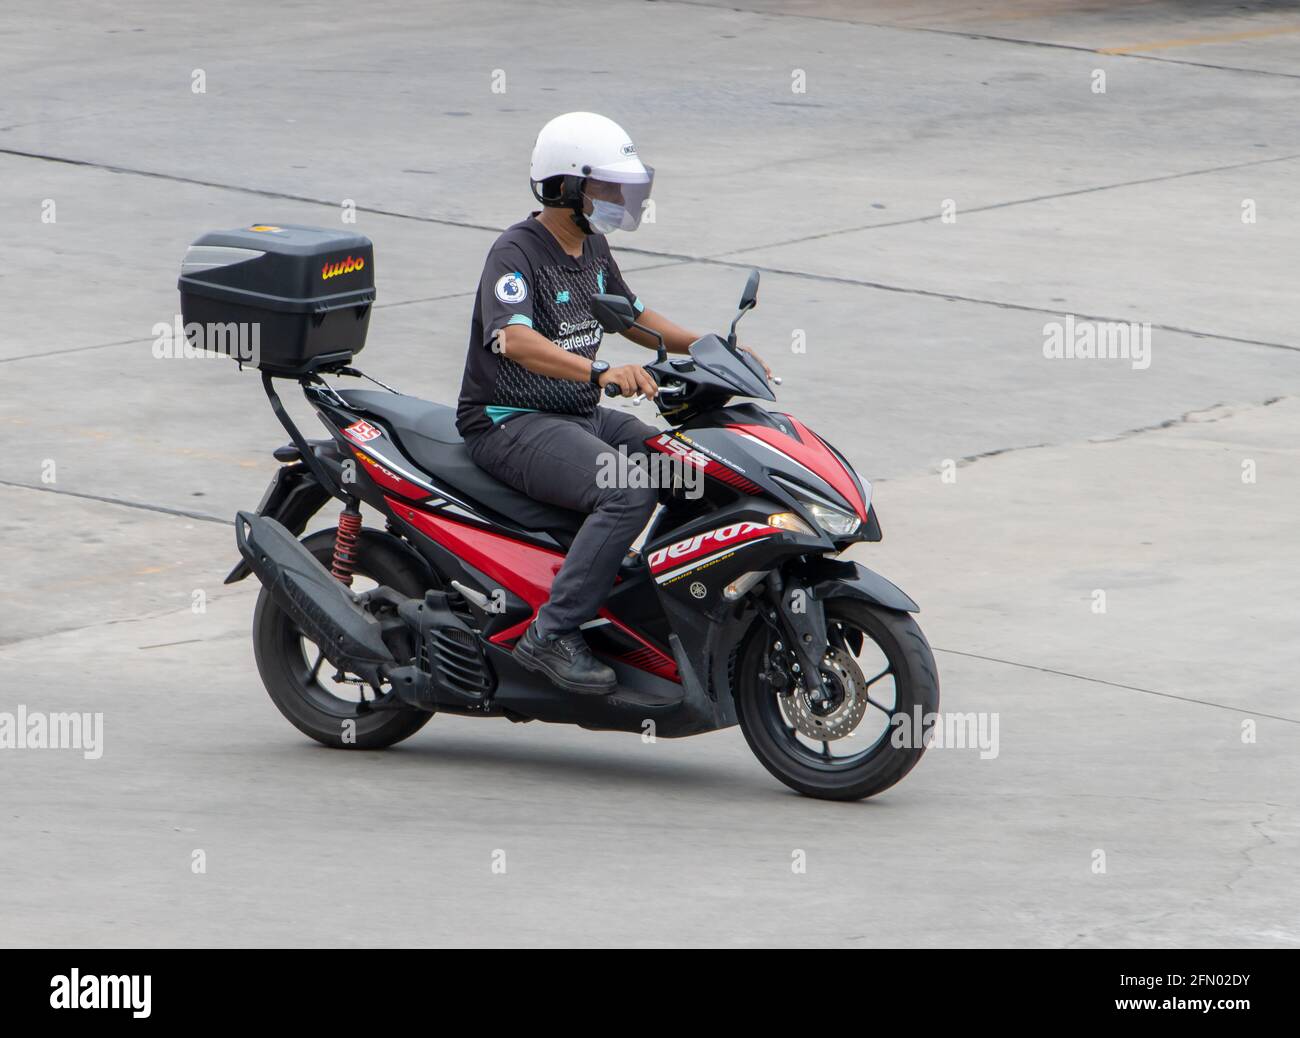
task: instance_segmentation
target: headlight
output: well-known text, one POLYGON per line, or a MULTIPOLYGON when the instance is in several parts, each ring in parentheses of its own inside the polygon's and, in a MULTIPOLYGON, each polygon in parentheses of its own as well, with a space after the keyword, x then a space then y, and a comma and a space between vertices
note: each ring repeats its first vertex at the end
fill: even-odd
POLYGON ((814 502, 807 502, 808 510, 819 526, 829 534, 837 537, 850 535, 856 531, 860 524, 859 518, 836 508, 814 502))

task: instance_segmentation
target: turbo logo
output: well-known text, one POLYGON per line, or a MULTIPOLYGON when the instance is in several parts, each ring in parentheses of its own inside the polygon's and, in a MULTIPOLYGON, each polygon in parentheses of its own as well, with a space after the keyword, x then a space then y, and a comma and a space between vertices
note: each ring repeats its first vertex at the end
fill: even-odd
POLYGON ((331 264, 327 262, 322 268, 321 274, 322 280, 327 280, 333 277, 362 270, 366 264, 364 258, 358 258, 350 256, 345 260, 331 264))
POLYGON ((754 521, 743 521, 697 535, 652 552, 648 559, 652 572, 658 576, 671 568, 673 576, 679 576, 705 562, 710 561, 717 555, 728 554, 741 544, 766 537, 777 532, 775 528, 754 521))

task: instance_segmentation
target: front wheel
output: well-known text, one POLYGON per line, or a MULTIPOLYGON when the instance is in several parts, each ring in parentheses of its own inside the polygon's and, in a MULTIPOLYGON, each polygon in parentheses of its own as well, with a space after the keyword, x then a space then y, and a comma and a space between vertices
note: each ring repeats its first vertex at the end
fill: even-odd
POLYGON ((770 629, 758 628, 742 650, 733 691, 742 732, 758 760, 780 781, 804 795, 829 800, 857 800, 877 794, 896 784, 917 764, 925 748, 915 720, 927 727, 940 702, 937 670, 929 645, 911 615, 877 607, 856 599, 834 598, 825 602, 829 649, 821 672, 828 697, 813 702, 792 671, 793 656, 770 629))

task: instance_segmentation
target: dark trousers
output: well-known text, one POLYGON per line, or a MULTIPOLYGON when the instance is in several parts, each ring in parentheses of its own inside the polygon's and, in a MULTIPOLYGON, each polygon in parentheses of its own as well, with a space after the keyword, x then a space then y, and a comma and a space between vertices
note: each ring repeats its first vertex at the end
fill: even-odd
POLYGON ((613 584, 625 553, 646 524, 655 507, 658 495, 653 488, 616 485, 627 481, 608 479, 612 458, 622 446, 630 457, 648 454, 644 441, 659 431, 625 412, 599 407, 588 417, 539 412, 513 416, 466 443, 473 461, 497 479, 540 501, 588 514, 553 582, 550 598, 539 610, 536 626, 542 635, 567 633, 595 616, 613 584))

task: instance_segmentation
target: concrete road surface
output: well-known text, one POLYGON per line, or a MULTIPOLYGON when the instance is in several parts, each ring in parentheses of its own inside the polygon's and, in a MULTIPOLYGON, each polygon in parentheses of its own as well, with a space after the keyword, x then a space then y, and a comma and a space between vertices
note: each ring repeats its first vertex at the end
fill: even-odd
POLYGON ((135 0, 100 9, 72 0, 10 0, 0 14, 0 560, 0 733, 23 712, 103 714, 102 752, 0 747, 0 945, 381 945, 1294 946, 1300 943, 1300 704, 1297 700, 1300 468, 1300 203, 1300 12, 1293 3, 923 3, 784 0, 309 4, 135 0), (874 486, 886 540, 853 553, 915 596, 941 670, 944 711, 979 716, 998 738, 980 748, 934 748, 905 782, 870 802, 831 805, 794 796, 761 769, 735 728, 679 742, 442 716, 386 753, 337 753, 310 743, 277 714, 257 678, 248 634, 256 587, 220 584, 235 555, 230 517, 258 501, 283 437, 253 375, 224 360, 156 359, 153 326, 174 320, 180 256, 203 230, 262 222, 350 226, 374 239, 380 295, 363 367, 408 392, 448 401, 458 388, 477 270, 497 231, 530 211, 526 161, 540 124, 567 109, 596 109, 626 124, 657 173, 655 222, 611 239, 629 281, 647 303, 699 329, 725 325, 749 267, 764 273, 747 337, 781 375, 780 403, 840 447, 874 486), (1065 323, 1135 323, 1150 351, 1124 359, 1049 358, 1044 342, 1065 323))

